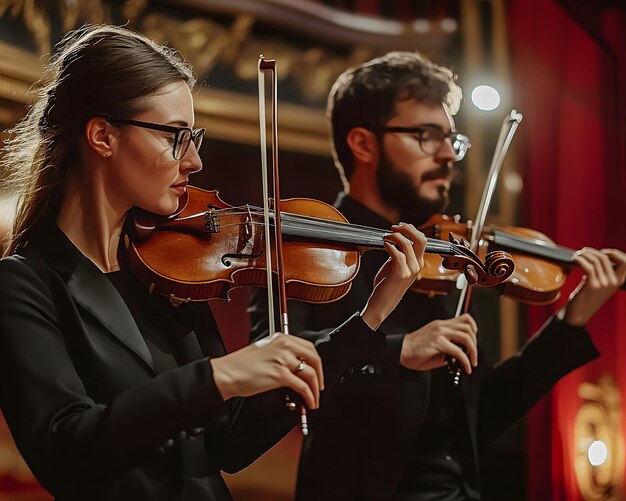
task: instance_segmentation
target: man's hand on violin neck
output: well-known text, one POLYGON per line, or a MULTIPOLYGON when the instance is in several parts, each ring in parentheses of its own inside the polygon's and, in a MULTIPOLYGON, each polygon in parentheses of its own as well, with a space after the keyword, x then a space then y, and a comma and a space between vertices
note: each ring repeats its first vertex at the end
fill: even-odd
POLYGON ((615 249, 605 249, 599 250, 592 248, 586 247, 575 254, 575 261, 584 270, 585 275, 576 289, 570 297, 562 318, 572 326, 584 326, 605 302, 623 285, 626 278, 626 253, 615 249))
POLYGON ((453 357, 460 363, 467 374, 471 374, 472 368, 477 366, 478 362, 477 337, 478 326, 470 314, 466 313, 456 318, 432 321, 421 328, 406 335, 403 341, 400 358, 400 364, 409 369, 427 371, 444 365, 446 356, 453 357))

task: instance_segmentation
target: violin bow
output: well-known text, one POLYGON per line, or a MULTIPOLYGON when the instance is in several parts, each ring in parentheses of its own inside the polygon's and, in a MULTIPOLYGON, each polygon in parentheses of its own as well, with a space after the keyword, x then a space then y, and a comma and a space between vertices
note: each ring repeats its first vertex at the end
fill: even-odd
MULTIPOLYGON (((286 282, 284 274, 283 244, 282 237, 278 157, 277 111, 277 92, 276 61, 267 59, 260 55, 258 66, 260 133, 263 196, 263 205, 267 277, 269 336, 275 332, 272 276, 272 255, 270 236, 270 212, 268 190, 265 94, 265 71, 271 72, 272 132, 273 195, 274 227, 274 237, 276 256, 276 266, 278 277, 278 291, 281 331, 284 335, 289 335, 289 324, 287 306, 286 282)), ((299 403, 301 431, 304 436, 308 435, 308 422, 306 405, 299 403)), ((296 404, 286 397, 288 410, 295 410, 296 404)))
MULTIPOLYGON (((504 119, 494 153, 480 203, 470 237, 469 247, 475 254, 478 250, 482 233, 504 159, 517 128, 524 116, 513 109, 508 116, 504 119)), ((455 318, 468 311, 472 289, 462 273, 459 277, 460 285, 460 293, 456 311, 455 318)), ((457 360, 449 356, 446 360, 455 386, 459 386, 462 369, 457 360)))

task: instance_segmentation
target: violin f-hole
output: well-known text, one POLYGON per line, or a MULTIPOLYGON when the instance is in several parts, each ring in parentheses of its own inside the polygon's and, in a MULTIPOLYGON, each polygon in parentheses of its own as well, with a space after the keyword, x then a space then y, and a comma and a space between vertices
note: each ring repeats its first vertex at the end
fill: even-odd
POLYGON ((233 264, 229 259, 254 259, 258 258, 262 255, 261 251, 256 253, 227 253, 222 255, 220 260, 224 266, 229 267, 233 264))

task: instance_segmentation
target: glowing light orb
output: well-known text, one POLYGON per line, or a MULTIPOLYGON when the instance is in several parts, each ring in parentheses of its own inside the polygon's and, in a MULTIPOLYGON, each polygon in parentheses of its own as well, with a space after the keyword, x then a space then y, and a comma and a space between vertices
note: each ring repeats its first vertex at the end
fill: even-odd
POLYGON ((587 451, 587 455, 589 462, 592 466, 599 466, 603 464, 606 460, 608 456, 608 449, 606 445, 603 441, 599 440, 594 440, 590 445, 587 451))
POLYGON ((487 85, 479 85, 472 90, 471 95, 472 102, 479 110, 490 111, 494 110, 500 105, 500 95, 496 89, 487 85))

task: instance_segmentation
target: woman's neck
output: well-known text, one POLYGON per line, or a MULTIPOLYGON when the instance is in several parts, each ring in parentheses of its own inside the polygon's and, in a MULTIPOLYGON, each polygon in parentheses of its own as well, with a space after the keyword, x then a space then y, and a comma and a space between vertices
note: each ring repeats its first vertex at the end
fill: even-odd
POLYGON ((113 204, 100 183, 90 182, 84 179, 70 179, 65 195, 62 201, 57 221, 59 227, 78 249, 100 269, 104 272, 111 272, 119 269, 117 253, 125 216, 128 208, 115 208, 113 204))

